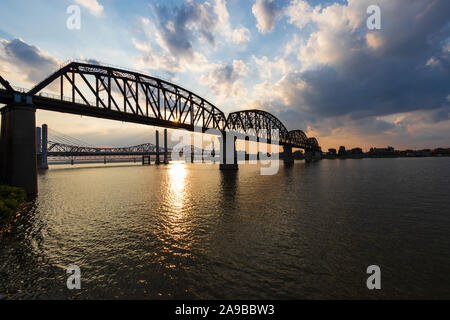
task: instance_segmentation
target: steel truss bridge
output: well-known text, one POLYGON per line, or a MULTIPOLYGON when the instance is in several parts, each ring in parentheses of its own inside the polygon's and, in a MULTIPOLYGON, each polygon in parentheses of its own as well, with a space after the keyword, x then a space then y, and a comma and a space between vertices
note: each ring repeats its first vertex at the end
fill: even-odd
MULTIPOLYGON (((318 141, 314 137, 309 137, 301 130, 288 130, 278 118, 268 112, 260 110, 246 110, 230 113, 227 118, 222 111, 207 100, 184 88, 164 80, 145 74, 109 66, 73 61, 64 65, 58 70, 29 90, 16 90, 0 74, 0 103, 7 106, 1 109, 2 114, 1 163, 1 179, 9 183, 24 186, 31 193, 37 193, 37 175, 30 183, 25 176, 33 174, 33 161, 26 162, 19 159, 36 158, 35 136, 35 109, 46 110, 134 123, 220 135, 223 139, 221 143, 221 164, 228 165, 226 137, 231 133, 236 138, 278 144, 285 148, 285 154, 292 154, 292 148, 305 149, 305 153, 310 155, 305 159, 317 158, 321 151, 318 141), (226 149, 222 149, 222 145, 226 145, 226 149)), ((237 169, 237 163, 235 159, 232 169, 237 169)))
POLYGON ((161 147, 158 153, 155 144, 149 143, 141 144, 139 145, 121 148, 115 147, 110 148, 102 147, 90 147, 84 146, 70 145, 62 143, 49 140, 48 144, 47 155, 50 157, 63 157, 86 156, 109 156, 150 155, 163 154, 164 150, 161 147))
POLYGON ((27 92, 21 92, 13 89, 7 81, 0 76, 0 103, 9 104, 15 102, 22 102, 31 104, 37 109, 54 111, 121 121, 172 128, 182 128, 192 131, 196 129, 205 132, 209 129, 214 129, 222 132, 231 130, 263 140, 273 142, 274 130, 279 130, 279 145, 289 145, 296 148, 319 150, 319 144, 315 138, 307 138, 303 131, 299 130, 288 131, 286 127, 273 115, 263 110, 247 110, 231 113, 226 117, 224 113, 211 103, 192 92, 179 86, 148 75, 107 66, 90 64, 79 62, 70 62, 59 69, 27 92), (58 94, 52 94, 44 93, 45 89, 58 94))
MULTIPOLYGON (((164 149, 160 147, 158 151, 155 144, 148 143, 127 147, 96 147, 72 145, 56 142, 48 140, 47 157, 67 157, 90 156, 123 156, 146 155, 164 155, 164 149)), ((203 150, 194 146, 193 150, 194 154, 201 154, 212 150, 203 150)), ((172 149, 168 148, 168 152, 171 153, 172 149)), ((190 150, 192 146, 185 146, 190 150)), ((185 152, 183 148, 180 152, 181 153, 185 152)))

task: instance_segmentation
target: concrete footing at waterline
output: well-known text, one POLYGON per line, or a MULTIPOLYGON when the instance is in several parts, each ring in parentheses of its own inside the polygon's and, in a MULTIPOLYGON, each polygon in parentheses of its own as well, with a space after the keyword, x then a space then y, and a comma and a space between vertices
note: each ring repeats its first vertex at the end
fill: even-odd
POLYGON ((168 156, 168 142, 167 129, 164 129, 164 164, 168 164, 169 163, 168 156))
POLYGON ((290 146, 283 146, 283 161, 285 166, 290 166, 294 164, 294 159, 292 151, 292 147, 290 146))
MULTIPOLYGON (((48 168, 48 156, 47 152, 48 136, 48 127, 45 123, 44 125, 43 123, 42 128, 38 127, 36 127, 36 138, 37 160, 37 166, 39 170, 47 170, 48 168)), ((106 159, 105 162, 106 164, 106 159)))
POLYGON ((10 185, 23 188, 28 195, 34 195, 38 193, 37 172, 37 159, 36 136, 36 110, 32 105, 16 103, 7 106, 1 109, 1 114, 2 120, 1 127, 0 150, 0 180, 10 185))
POLYGON ((236 142, 237 138, 234 136, 230 137, 233 141, 229 141, 227 144, 227 135, 224 131, 219 139, 220 145, 220 164, 219 169, 228 171, 233 170, 238 170, 238 163, 236 146, 236 142))

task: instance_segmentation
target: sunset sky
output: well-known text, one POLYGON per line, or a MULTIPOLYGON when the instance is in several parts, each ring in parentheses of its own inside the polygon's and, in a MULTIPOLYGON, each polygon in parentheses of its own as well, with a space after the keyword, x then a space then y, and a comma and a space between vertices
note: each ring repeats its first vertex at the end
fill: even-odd
MULTIPOLYGON (((250 1, 234 0, 140 1, 98 0, 2 0, 0 6, 0 74, 15 86, 29 88, 58 69, 61 64, 70 59, 88 59, 148 73, 171 81, 189 89, 212 102, 226 114, 243 109, 263 109, 276 115, 289 130, 301 129, 318 139, 323 149, 340 146, 369 148, 391 145, 398 148, 450 147, 450 0, 350 0, 346 1, 290 0, 281 1, 263 0, 250 1), (81 29, 71 31, 66 27, 67 7, 74 4, 81 8, 81 29), (381 7, 381 30, 368 30, 366 10, 371 4, 381 7)), ((50 128, 96 145, 123 146, 142 142, 155 128, 97 119, 38 111, 37 124, 48 123, 50 128)))

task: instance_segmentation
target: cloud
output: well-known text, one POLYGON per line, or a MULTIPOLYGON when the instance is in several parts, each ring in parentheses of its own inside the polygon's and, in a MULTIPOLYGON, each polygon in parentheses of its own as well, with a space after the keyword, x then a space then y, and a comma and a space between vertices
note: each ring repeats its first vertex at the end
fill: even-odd
POLYGON ((229 97, 235 97, 245 95, 245 92, 242 80, 243 76, 247 75, 249 70, 243 61, 239 60, 234 60, 232 64, 226 65, 222 65, 217 67, 213 70, 200 77, 200 84, 208 86, 211 91, 218 97, 223 99, 229 97))
POLYGON ((199 72, 203 72, 215 67, 216 65, 209 62, 205 56, 199 53, 193 51, 188 55, 183 55, 179 57, 174 56, 169 53, 157 51, 147 42, 142 42, 136 39, 132 39, 133 43, 137 49, 144 53, 137 57, 136 65, 138 69, 144 68, 154 70, 163 70, 170 73, 185 72, 188 70, 199 72))
POLYGON ((25 86, 32 86, 45 79, 50 74, 59 68, 60 62, 39 48, 33 45, 27 43, 21 39, 17 38, 10 40, 0 40, 0 53, 1 69, 2 75, 14 85, 25 86))
POLYGON ((253 60, 259 72, 259 76, 264 79, 271 79, 274 74, 279 74, 283 75, 291 71, 292 67, 284 58, 277 57, 273 60, 269 59, 267 56, 263 56, 260 58, 253 56, 253 60))
POLYGON ((251 34, 248 29, 240 25, 234 29, 230 26, 229 18, 229 14, 227 9, 225 0, 215 0, 214 12, 216 13, 218 20, 218 25, 225 37, 233 42, 237 44, 244 44, 250 41, 251 34))
POLYGON ((193 43, 199 39, 207 42, 210 46, 215 46, 215 39, 214 35, 216 27, 216 19, 214 15, 214 10, 212 6, 209 2, 200 3, 188 1, 176 7, 172 7, 162 6, 158 4, 153 7, 155 14, 156 22, 153 29, 156 33, 155 35, 159 46, 174 56, 193 56, 193 43))
POLYGON ((207 2, 200 3, 192 1, 187 1, 177 6, 162 6, 158 4, 152 7, 154 14, 154 19, 142 18, 138 24, 139 35, 144 37, 140 40, 136 38, 132 40, 135 48, 144 53, 137 58, 137 67, 155 70, 163 70, 171 73, 191 71, 200 72, 210 72, 221 64, 209 62, 204 53, 208 47, 216 49, 217 45, 217 38, 219 34, 224 36, 226 40, 238 44, 246 44, 250 39, 250 30, 240 25, 233 29, 230 24, 225 0, 217 0, 213 3, 207 2))
POLYGON ((91 14, 95 16, 99 16, 102 14, 104 7, 96 0, 75 0, 75 2, 79 4, 88 9, 91 14))
POLYGON ((256 0, 256 3, 252 7, 252 11, 257 21, 257 28, 260 33, 266 34, 272 32, 275 26, 276 22, 281 15, 281 11, 273 0, 256 0))
MULTIPOLYGON (((344 4, 331 4, 327 6, 310 6, 307 1, 294 0, 283 10, 289 22, 307 33, 300 42, 298 36, 293 36, 291 43, 287 44, 290 53, 297 53, 299 66, 288 71, 282 78, 275 82, 266 80, 254 86, 253 99, 262 101, 270 107, 282 111, 288 109, 295 111, 312 127, 319 128, 324 136, 329 130, 320 124, 332 123, 334 128, 352 126, 362 135, 374 134, 377 130, 382 134, 405 132, 393 130, 392 126, 398 128, 401 123, 387 123, 377 118, 402 113, 424 112, 434 119, 441 119, 444 123, 448 116, 448 101, 450 77, 450 23, 445 13, 450 11, 450 2, 443 0, 427 1, 423 0, 403 1, 378 0, 382 15, 382 31, 369 31, 366 27, 366 8, 374 2, 370 0, 349 0, 344 4)), ((425 122, 424 117, 415 117, 415 121, 425 122)), ((346 132, 350 130, 340 130, 333 133, 346 132)))

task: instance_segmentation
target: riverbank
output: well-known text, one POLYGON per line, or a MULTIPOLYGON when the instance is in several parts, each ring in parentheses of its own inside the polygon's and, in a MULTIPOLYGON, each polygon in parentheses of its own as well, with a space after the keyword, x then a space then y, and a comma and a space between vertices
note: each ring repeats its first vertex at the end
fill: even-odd
POLYGON ((25 202, 26 198, 26 193, 22 188, 14 187, 6 185, 0 185, 0 238, 2 233, 7 230, 10 223, 19 215, 18 211, 21 205, 25 202))

